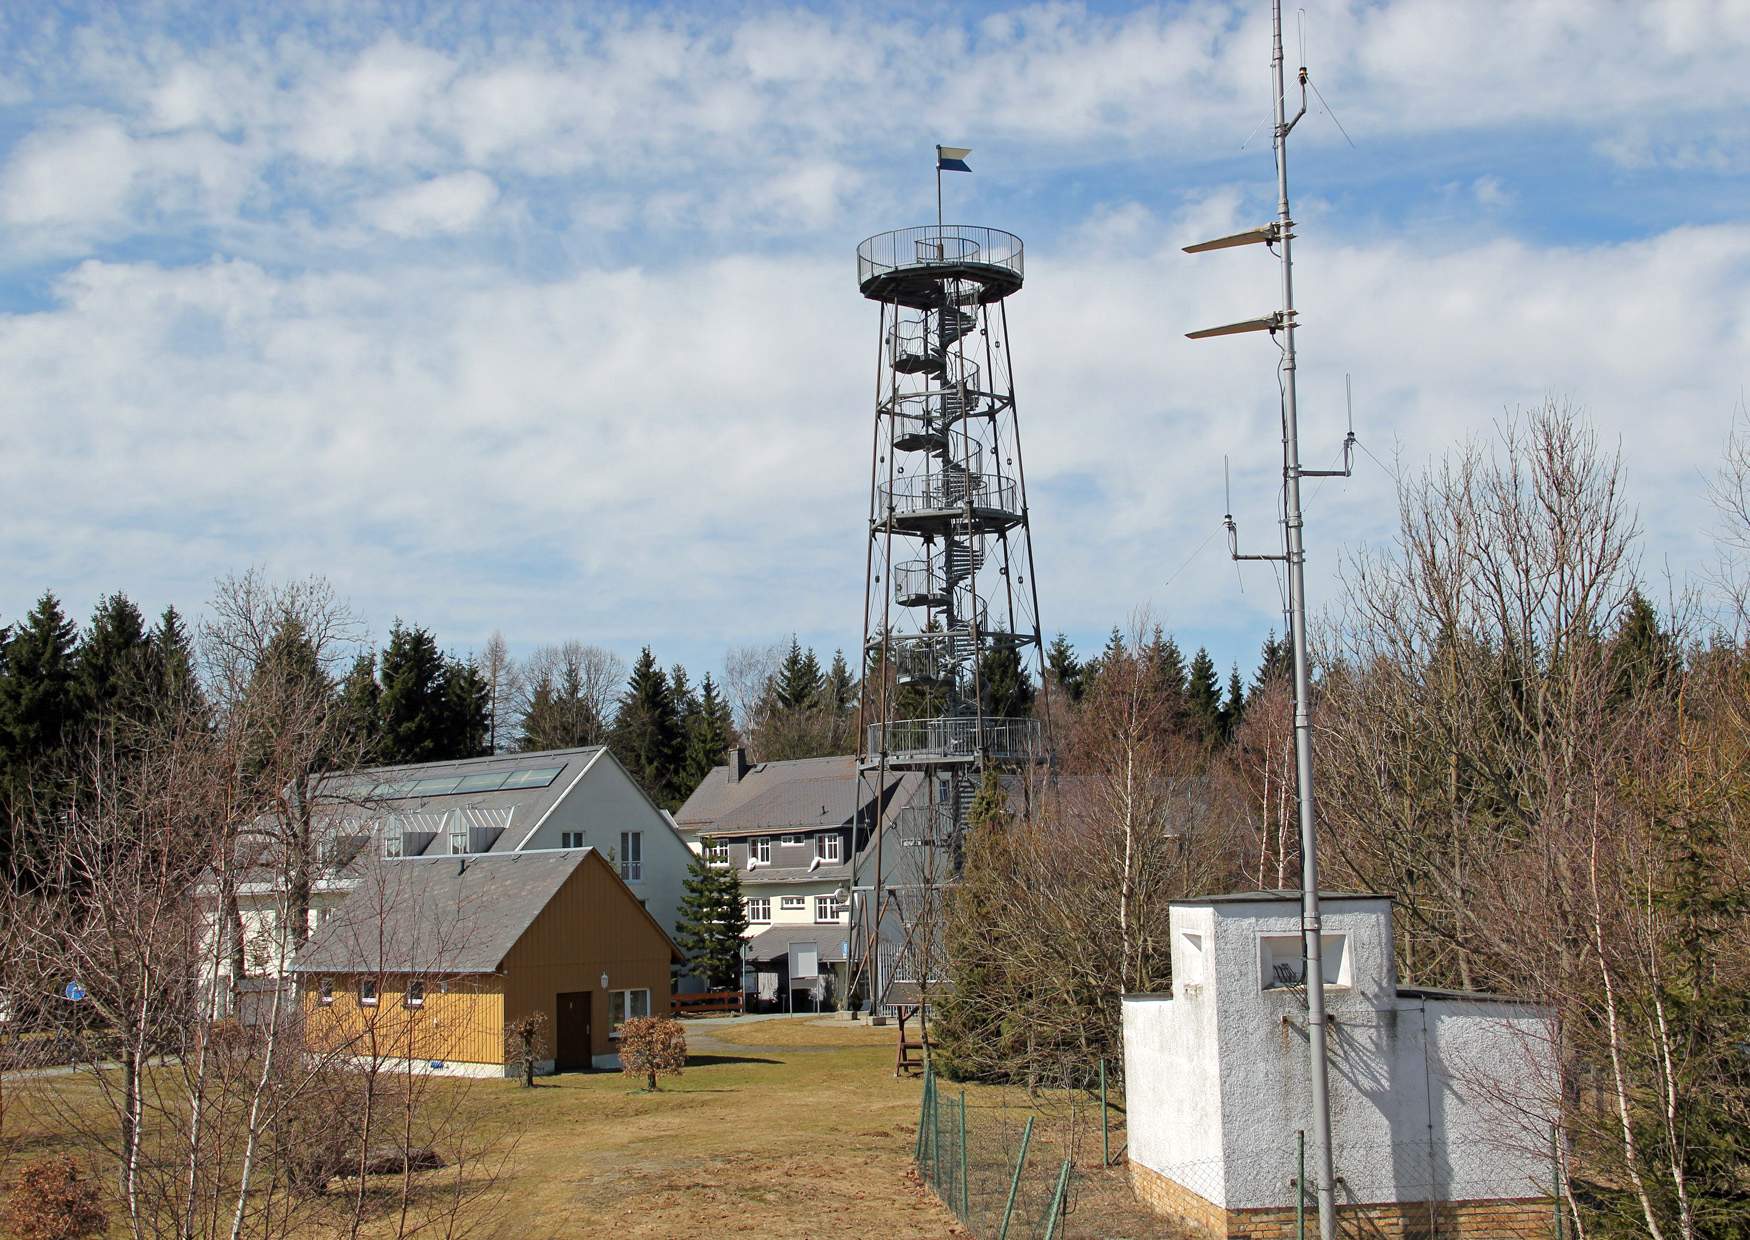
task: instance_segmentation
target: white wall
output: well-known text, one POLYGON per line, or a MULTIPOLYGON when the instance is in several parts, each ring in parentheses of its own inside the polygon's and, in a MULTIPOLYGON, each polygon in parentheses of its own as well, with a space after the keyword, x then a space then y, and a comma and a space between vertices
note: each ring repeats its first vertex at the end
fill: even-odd
MULTIPOLYGON (((1392 956, 1388 901, 1331 901, 1324 908, 1324 934, 1342 937, 1348 985, 1325 987, 1330 1027, 1330 1100, 1340 1202, 1539 1197, 1536 1134, 1542 1124, 1536 1102, 1554 1076, 1539 1012, 1521 1003, 1399 997, 1392 956)), ((1127 996, 1124 1009, 1131 1156, 1221 1206, 1240 1208, 1290 1205, 1298 1131, 1311 1129, 1309 1056, 1303 991, 1292 987, 1265 988, 1259 945, 1266 936, 1299 934, 1299 908, 1291 901, 1175 906, 1171 918, 1175 977, 1174 998, 1127 996), (1203 934, 1202 981, 1186 935, 1203 934)))

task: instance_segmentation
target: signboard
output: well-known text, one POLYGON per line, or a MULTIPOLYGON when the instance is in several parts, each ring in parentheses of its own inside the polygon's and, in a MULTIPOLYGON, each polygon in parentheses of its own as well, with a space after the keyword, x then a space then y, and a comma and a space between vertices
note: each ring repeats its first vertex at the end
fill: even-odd
POLYGON ((87 997, 87 991, 77 980, 68 981, 62 992, 64 998, 73 1002, 81 1001, 87 997))

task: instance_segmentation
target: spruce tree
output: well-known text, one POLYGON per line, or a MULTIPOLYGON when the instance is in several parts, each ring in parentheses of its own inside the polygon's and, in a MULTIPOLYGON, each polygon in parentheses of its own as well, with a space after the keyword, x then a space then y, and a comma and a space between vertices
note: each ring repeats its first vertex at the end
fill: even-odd
POLYGON ((22 623, 13 628, 5 647, 4 674, 0 679, 0 819, 0 873, 18 873, 38 850, 39 834, 56 812, 56 789, 65 764, 65 742, 82 723, 77 685, 76 626, 67 619, 54 595, 46 591, 22 623))
POLYGON ((775 677, 773 696, 778 709, 788 712, 798 712, 811 709, 819 704, 825 681, 813 649, 804 650, 793 635, 791 647, 775 677))
POLYGON ((370 651, 356 656, 348 673, 341 683, 337 699, 338 729, 342 743, 348 751, 346 756, 363 763, 375 762, 379 758, 381 737, 380 714, 381 693, 376 677, 376 655, 370 651))
POLYGON ((1047 651, 1047 667, 1053 679, 1071 702, 1080 702, 1085 689, 1084 669, 1065 634, 1059 631, 1054 638, 1047 651))
POLYGON ((732 712, 708 672, 701 684, 698 700, 698 708, 689 722, 682 781, 684 794, 690 795, 713 769, 724 762, 727 751, 734 742, 732 712))
POLYGON ((1243 721, 1247 702, 1246 691, 1236 663, 1231 670, 1227 690, 1227 698, 1222 710, 1222 740, 1230 742, 1243 721))
POLYGON ((687 956, 692 972, 703 979, 709 990, 741 989, 742 974, 742 949, 747 926, 739 876, 732 866, 710 864, 702 854, 695 854, 690 862, 677 917, 677 944, 687 956))
POLYGON ((987 715, 996 718, 1025 718, 1030 712, 1035 693, 1030 674, 1022 664, 1017 646, 1005 644, 988 649, 979 661, 980 689, 987 715))
POLYGON ((1174 638, 1165 634, 1161 626, 1156 625, 1150 641, 1142 652, 1153 691, 1163 703, 1162 716, 1168 727, 1176 731, 1185 729, 1188 710, 1188 676, 1181 650, 1174 638))
POLYGON ((418 763, 446 758, 452 723, 452 706, 446 691, 446 663, 431 633, 420 626, 407 626, 396 620, 380 662, 380 760, 389 764, 418 763))
POLYGON ((1292 685, 1293 669, 1292 645, 1286 637, 1279 639, 1272 629, 1261 647, 1259 666, 1255 674, 1248 698, 1253 702, 1266 688, 1275 683, 1292 685))
POLYGON ((657 664, 649 647, 644 647, 633 668, 610 734, 610 744, 616 756, 655 802, 663 808, 674 809, 680 804, 680 766, 683 754, 679 719, 666 673, 657 664))
POLYGON ((151 665, 156 697, 175 711, 186 711, 198 718, 207 718, 210 709, 195 671, 193 645, 180 615, 174 606, 167 606, 149 636, 151 665))
POLYGON ((1646 690, 1662 690, 1673 684, 1682 664, 1675 638, 1661 628, 1657 611, 1638 588, 1633 591, 1623 614, 1607 645, 1607 655, 1610 667, 1612 701, 1618 704, 1631 700, 1646 690))
POLYGON ((1186 694, 1188 723, 1194 737, 1212 746, 1222 738, 1222 695, 1213 660, 1205 648, 1199 648, 1190 665, 1186 694))
POLYGON ((81 715, 114 723, 144 723, 154 710, 156 696, 151 664, 151 647, 143 615, 125 595, 117 592, 100 599, 77 653, 75 685, 81 715))
POLYGON ((440 742, 440 758, 461 759, 485 756, 491 753, 492 720, 491 716, 492 686, 472 662, 451 658, 445 660, 442 680, 444 729, 440 742))

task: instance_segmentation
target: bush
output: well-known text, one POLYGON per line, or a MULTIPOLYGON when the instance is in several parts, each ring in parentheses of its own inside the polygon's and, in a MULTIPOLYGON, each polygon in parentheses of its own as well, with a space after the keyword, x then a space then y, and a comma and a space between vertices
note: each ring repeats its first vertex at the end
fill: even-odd
POLYGON ((684 1069, 687 1057, 686 1037, 679 1023, 671 1017, 639 1017, 626 1020, 621 1024, 619 1055, 623 1073, 630 1076, 645 1075, 648 1090, 656 1090, 658 1073, 680 1075, 684 1069))
POLYGON ((99 1188, 81 1174, 77 1162, 65 1155, 42 1158, 25 1165, 8 1199, 5 1214, 6 1227, 21 1240, 82 1240, 105 1232, 108 1220, 99 1188))
POLYGON ((547 1057, 547 1040, 545 1034, 548 1019, 544 1011, 536 1010, 506 1022, 505 1038, 507 1062, 517 1066, 524 1087, 533 1087, 536 1064, 547 1057))

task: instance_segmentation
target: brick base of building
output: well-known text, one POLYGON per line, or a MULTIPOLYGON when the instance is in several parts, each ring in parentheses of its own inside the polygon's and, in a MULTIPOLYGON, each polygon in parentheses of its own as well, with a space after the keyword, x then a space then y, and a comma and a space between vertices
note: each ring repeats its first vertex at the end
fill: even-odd
MULTIPOLYGON (((1346 1204, 1338 1206, 1339 1226, 1343 1236, 1383 1240, 1545 1240, 1554 1235, 1553 1206, 1549 1198, 1533 1198, 1419 1203, 1346 1204)), ((1295 1240, 1297 1215, 1293 1207, 1260 1209, 1225 1209, 1164 1175, 1132 1161, 1130 1165, 1131 1182, 1138 1198, 1200 1240, 1295 1240)), ((1309 1206, 1307 1218, 1308 1233, 1317 1235, 1317 1213, 1309 1206)))

